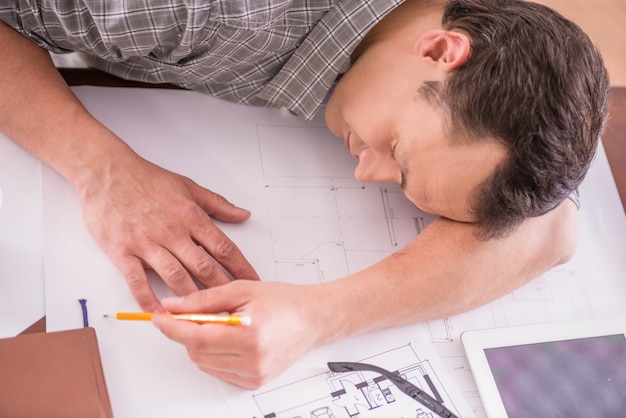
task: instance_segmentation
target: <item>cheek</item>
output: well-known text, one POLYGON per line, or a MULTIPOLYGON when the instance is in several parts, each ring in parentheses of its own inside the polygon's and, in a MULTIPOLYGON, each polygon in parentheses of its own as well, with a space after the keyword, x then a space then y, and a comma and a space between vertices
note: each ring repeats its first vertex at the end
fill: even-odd
POLYGON ((325 121, 328 128, 335 136, 341 137, 342 135, 341 127, 339 110, 336 101, 332 100, 332 95, 327 104, 324 113, 325 121))
POLYGON ((426 164, 421 164, 419 170, 414 169, 406 173, 402 188, 405 195, 409 201, 415 205, 418 209, 431 214, 441 215, 439 201, 441 197, 442 178, 439 172, 426 164))
POLYGON ((381 155, 369 148, 364 148, 359 155, 359 161, 355 171, 355 178, 361 182, 373 182, 392 183, 401 184, 401 173, 400 168, 396 161, 389 157, 381 155))
POLYGON ((468 202, 470 189, 465 188, 465 183, 461 180, 452 176, 443 175, 439 177, 436 176, 425 179, 417 186, 413 186, 410 182, 403 188, 405 194, 410 201, 420 210, 460 222, 473 222, 474 218, 471 213, 468 202))

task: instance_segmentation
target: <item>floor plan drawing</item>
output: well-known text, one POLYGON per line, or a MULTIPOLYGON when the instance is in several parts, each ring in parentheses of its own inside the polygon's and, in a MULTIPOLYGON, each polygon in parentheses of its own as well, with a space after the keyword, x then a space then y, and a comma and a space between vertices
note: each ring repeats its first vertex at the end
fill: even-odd
POLYGON ((553 316, 556 320, 560 320, 558 307, 562 304, 581 305, 583 296, 572 291, 571 281, 576 279, 576 271, 570 266, 564 266, 552 270, 505 296, 480 308, 458 316, 431 321, 426 323, 430 338, 432 343, 453 343, 459 336, 459 332, 467 327, 478 324, 482 327, 489 328, 520 325, 535 318, 537 321, 547 315, 553 316))
POLYGON ((359 270, 389 255, 410 242, 433 220, 434 216, 420 211, 406 199, 399 185, 358 183, 353 176, 354 162, 349 159, 337 165, 337 158, 347 158, 338 138, 331 138, 325 128, 309 128, 260 125, 257 129, 265 192, 271 230, 277 280, 308 283, 335 279, 359 270), (325 154, 312 163, 310 156, 301 152, 303 144, 308 151, 325 154), (297 135, 297 145, 293 141, 297 135))
MULTIPOLYGON (((309 418, 324 417, 347 418, 385 417, 392 418, 429 418, 437 416, 427 408, 404 394, 385 377, 371 371, 358 371, 343 373, 328 371, 265 391, 254 393, 253 398, 261 417, 266 418, 309 418)), ((450 408, 454 408, 454 403, 427 358, 421 358, 411 343, 367 358, 362 362, 375 364, 399 375, 428 393, 440 403, 450 408)))
MULTIPOLYGON (((624 214, 597 194, 608 191, 609 168, 605 156, 599 155, 581 188, 579 249, 573 259, 497 300, 463 314, 419 324, 354 335, 307 353, 256 392, 217 381, 194 365, 184 347, 163 337, 159 330, 147 324, 113 323, 94 313, 90 321, 96 329, 115 416, 185 417, 230 416, 249 418, 304 418, 335 417, 431 418, 428 411, 400 392, 390 381, 370 372, 331 372, 327 362, 366 362, 400 374, 465 418, 481 417, 482 405, 458 336, 467 330, 619 314, 624 313, 626 259, 624 255, 624 214)), ((358 162, 326 128, 322 114, 309 122, 277 110, 233 105, 191 91, 76 87, 74 91, 91 113, 125 141, 144 159, 187 177, 252 213, 245 223, 216 222, 217 226, 238 246, 262 279, 305 284, 336 280, 370 266, 406 246, 434 220, 434 216, 419 211, 405 198, 400 185, 356 182, 353 175, 358 162)), ((74 328, 82 325, 77 299, 87 298, 93 313, 136 310, 138 306, 118 269, 92 238, 84 224, 79 199, 73 187, 62 176, 43 165, 34 180, 40 181, 43 206, 42 263, 45 297, 46 328, 48 332, 74 328)), ((4 180, 2 217, 10 208, 10 190, 4 180)), ((417 284, 427 260, 414 253, 417 284)), ((159 297, 171 294, 161 281, 159 297)), ((501 271, 508 271, 509 265, 497 264, 501 271)))

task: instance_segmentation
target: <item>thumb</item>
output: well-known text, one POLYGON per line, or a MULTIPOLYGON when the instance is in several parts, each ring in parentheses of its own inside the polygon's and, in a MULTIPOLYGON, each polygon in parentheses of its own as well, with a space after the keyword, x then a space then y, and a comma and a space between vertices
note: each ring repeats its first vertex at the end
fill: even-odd
POLYGON ((164 309, 172 313, 210 313, 237 312, 244 303, 241 294, 237 294, 230 290, 232 286, 228 284, 209 289, 200 290, 185 296, 166 298, 162 299, 161 304, 164 309))
POLYGON ((236 223, 246 221, 250 216, 250 212, 247 210, 236 206, 220 194, 215 193, 198 185, 195 185, 194 198, 200 207, 208 214, 219 220, 226 222, 234 222, 236 223))

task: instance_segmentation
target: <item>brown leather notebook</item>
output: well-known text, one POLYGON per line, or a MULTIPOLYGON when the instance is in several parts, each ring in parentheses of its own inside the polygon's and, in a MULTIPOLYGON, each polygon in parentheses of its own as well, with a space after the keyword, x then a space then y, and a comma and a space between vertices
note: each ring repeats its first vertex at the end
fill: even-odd
POLYGON ((102 367, 95 330, 89 327, 72 330, 46 333, 26 334, 11 338, 0 339, 0 417, 109 417, 113 416, 102 367))

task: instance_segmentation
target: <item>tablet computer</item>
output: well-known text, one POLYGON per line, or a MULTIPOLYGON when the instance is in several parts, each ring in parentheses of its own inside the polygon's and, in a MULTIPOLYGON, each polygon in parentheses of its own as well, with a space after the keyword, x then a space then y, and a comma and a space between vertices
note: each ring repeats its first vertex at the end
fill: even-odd
POLYGON ((462 332, 461 338, 480 396, 489 417, 534 417, 626 417, 626 316, 620 316, 480 330, 462 332))

